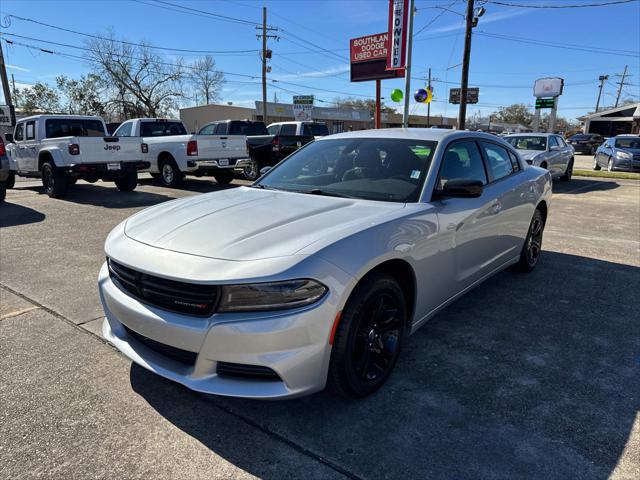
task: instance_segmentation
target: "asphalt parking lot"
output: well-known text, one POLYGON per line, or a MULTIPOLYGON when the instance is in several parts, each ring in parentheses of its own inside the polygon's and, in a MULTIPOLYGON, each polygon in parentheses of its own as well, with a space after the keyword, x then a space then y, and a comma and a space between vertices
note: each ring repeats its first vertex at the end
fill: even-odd
POLYGON ((503 271, 443 311, 411 338, 391 379, 380 392, 361 402, 344 402, 324 393, 285 402, 259 402, 199 395, 135 366, 97 336, 102 318, 96 283, 105 236, 116 224, 142 208, 171 199, 222 188, 209 181, 189 179, 181 190, 164 189, 144 179, 134 193, 121 193, 108 184, 80 182, 66 200, 54 200, 41 193, 38 182, 19 182, 0 208, 0 478, 251 478, 555 478, 640 479, 640 181, 575 178, 567 184, 557 183, 543 243, 544 255, 536 272, 526 275, 503 271))

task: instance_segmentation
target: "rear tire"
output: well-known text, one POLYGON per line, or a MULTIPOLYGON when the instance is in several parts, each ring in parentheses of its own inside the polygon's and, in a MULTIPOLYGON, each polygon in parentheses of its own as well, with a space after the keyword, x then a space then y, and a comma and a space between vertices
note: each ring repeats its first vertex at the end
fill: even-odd
POLYGON ((61 198, 66 194, 68 187, 68 177, 66 173, 57 169, 52 162, 46 162, 42 167, 42 180, 45 193, 52 198, 61 198))
POLYGON ((13 189, 15 185, 15 172, 10 172, 8 177, 5 183, 6 187, 6 189, 13 189))
POLYGON ((177 187, 181 184, 184 177, 183 173, 178 169, 177 165, 173 159, 166 159, 160 162, 160 181, 164 187, 174 188, 177 187))
POLYGON ((519 262, 516 266, 519 271, 527 273, 534 270, 538 263, 541 252, 542 239, 545 223, 541 211, 536 209, 532 218, 528 232, 521 253, 519 262))
POLYGON ((570 181, 572 177, 573 170, 574 160, 575 159, 571 158, 564 173, 561 177, 561 181, 570 181))
POLYGON ((136 171, 128 172, 121 176, 115 179, 115 184, 119 191, 127 192, 135 190, 138 180, 136 171))
POLYGON ((233 171, 231 170, 220 170, 213 174, 213 175, 215 179, 218 184, 227 184, 231 183, 234 178, 233 171))
POLYGON ((391 277, 380 273, 373 273, 364 278, 351 295, 342 313, 333 342, 327 381, 327 386, 330 391, 343 397, 354 398, 364 397, 374 392, 384 384, 393 370, 399 356, 406 329, 407 317, 405 298, 397 281, 391 277))
POLYGON ((260 175, 260 171, 259 164, 257 160, 252 158, 250 164, 243 168, 243 174, 246 180, 253 181, 257 180, 260 175))

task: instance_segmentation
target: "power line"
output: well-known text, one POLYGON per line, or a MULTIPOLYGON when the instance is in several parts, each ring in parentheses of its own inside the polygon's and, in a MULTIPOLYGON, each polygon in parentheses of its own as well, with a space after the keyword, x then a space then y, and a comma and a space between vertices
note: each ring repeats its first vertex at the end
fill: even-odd
POLYGON ((486 2, 498 5, 505 6, 522 8, 543 9, 556 9, 579 8, 599 7, 636 2, 640 0, 613 0, 606 2, 583 4, 576 4, 568 5, 556 4, 552 5, 548 4, 544 5, 526 4, 517 4, 496 0, 486 0, 486 2))
MULTIPOLYGON (((161 4, 184 11, 184 13, 195 13, 200 16, 204 16, 223 21, 226 21, 232 23, 243 24, 253 26, 261 26, 260 22, 253 22, 245 19, 223 15, 186 6, 164 1, 165 0, 151 0, 156 4, 161 4)), ((159 5, 152 5, 161 8, 163 7, 159 5)))
POLYGON ((182 49, 169 47, 164 47, 149 45, 142 43, 124 41, 87 33, 50 24, 33 19, 10 14, 4 17, 4 24, 0 24, 0 27, 7 28, 11 26, 11 19, 19 20, 36 24, 61 31, 100 40, 112 41, 121 44, 133 46, 144 47, 153 49, 177 52, 182 52, 206 54, 244 53, 255 53, 259 51, 257 49, 249 50, 229 50, 225 51, 203 50, 182 49))
MULTIPOLYGON (((439 13, 435 17, 416 32, 412 35, 415 37, 418 35, 430 26, 448 11, 452 10, 448 10, 456 3, 456 0, 454 0, 452 3, 445 8, 439 13)), ((439 8, 437 7, 432 7, 435 8, 439 8)))

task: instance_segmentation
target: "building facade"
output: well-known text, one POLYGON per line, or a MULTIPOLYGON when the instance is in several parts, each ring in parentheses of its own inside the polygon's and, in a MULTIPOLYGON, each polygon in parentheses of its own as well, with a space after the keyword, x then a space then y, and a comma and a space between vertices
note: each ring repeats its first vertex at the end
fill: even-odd
POLYGON ((640 134, 640 102, 632 104, 626 105, 619 107, 600 111, 577 118, 584 123, 584 133, 593 133, 608 137, 624 134, 640 134))

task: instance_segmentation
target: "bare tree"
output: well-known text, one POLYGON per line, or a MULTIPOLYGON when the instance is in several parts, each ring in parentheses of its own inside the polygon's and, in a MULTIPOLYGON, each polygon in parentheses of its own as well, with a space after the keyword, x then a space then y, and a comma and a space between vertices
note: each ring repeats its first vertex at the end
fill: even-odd
POLYGON ((224 81, 224 74, 220 71, 216 71, 216 66, 215 61, 212 56, 206 56, 197 60, 190 65, 190 70, 189 75, 196 94, 204 99, 205 104, 208 104, 219 99, 219 93, 224 81))
POLYGON ((155 117, 164 115, 176 108, 176 101, 184 96, 182 82, 185 76, 182 58, 172 62, 165 61, 151 50, 148 44, 135 45, 118 42, 111 33, 107 38, 95 38, 87 42, 87 59, 96 75, 102 79, 107 97, 106 106, 108 110, 119 112, 123 119, 139 116, 155 117))

